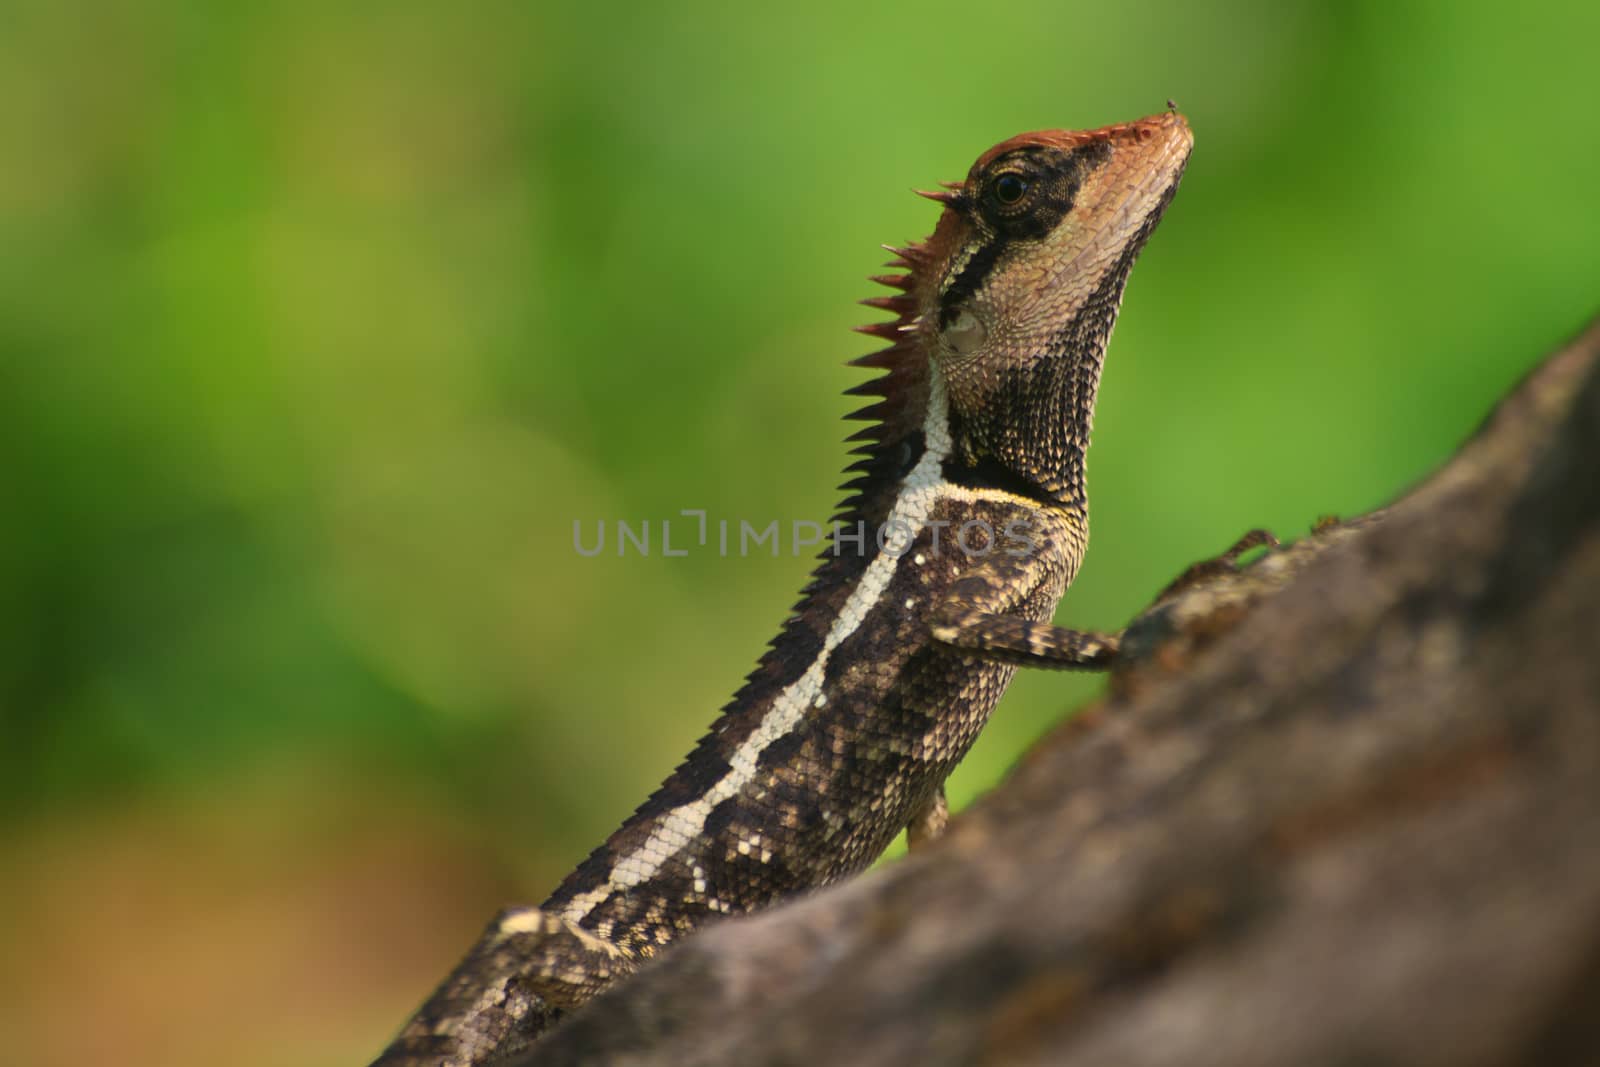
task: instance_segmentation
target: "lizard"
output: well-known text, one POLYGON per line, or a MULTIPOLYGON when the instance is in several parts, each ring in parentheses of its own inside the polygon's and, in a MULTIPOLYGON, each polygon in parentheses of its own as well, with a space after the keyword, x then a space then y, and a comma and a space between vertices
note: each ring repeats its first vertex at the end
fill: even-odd
POLYGON ((857 329, 888 344, 852 362, 881 373, 848 391, 872 400, 849 417, 866 423, 846 441, 855 447, 831 541, 783 627, 710 730, 658 789, 539 906, 506 908, 375 1063, 374 1067, 476 1067, 531 1047, 552 1023, 704 923, 764 907, 862 871, 904 830, 913 849, 938 836, 948 818, 943 782, 977 736, 1018 667, 1102 669, 1116 660, 1120 636, 1054 626, 1052 618, 1088 547, 1086 454, 1105 352, 1131 267, 1177 189, 1194 141, 1186 119, 1170 105, 1165 113, 1089 131, 1047 130, 1016 135, 980 155, 963 180, 923 194, 943 208, 931 237, 891 251, 890 273, 873 278, 892 293, 862 301, 895 317, 857 329))

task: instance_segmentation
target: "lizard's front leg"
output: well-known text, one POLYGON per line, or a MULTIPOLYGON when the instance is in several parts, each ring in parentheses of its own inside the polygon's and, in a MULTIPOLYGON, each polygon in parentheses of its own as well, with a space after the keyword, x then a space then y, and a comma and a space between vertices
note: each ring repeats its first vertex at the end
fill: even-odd
MULTIPOLYGON (((1086 541, 1086 528, 1080 515, 1042 510, 1029 520, 1054 533, 1022 555, 998 554, 951 584, 936 605, 930 620, 933 640, 996 662, 1063 668, 1101 669, 1110 665, 1117 653, 1120 636, 1055 627, 1032 616, 1055 605, 1061 591, 1075 573, 1086 541)), ((943 782, 914 814, 907 826, 908 847, 915 850, 942 835, 950 817, 943 782)))
POLYGON ((1058 669, 1106 669, 1115 660, 1120 644, 1120 634, 1074 630, 1032 618, 1018 611, 1041 590, 1053 584, 1058 591, 1074 576, 1087 537, 1076 534, 1083 529, 1082 519, 1072 518, 1064 524, 1070 536, 1046 541, 1021 555, 997 554, 951 584, 931 617, 931 634, 936 641, 995 662, 1058 669))
MULTIPOLYGON (((1063 669, 1107 669, 1117 660, 1122 634, 1083 631, 1052 625, 1016 613, 1018 606, 1052 577, 1059 558, 1045 553, 992 561, 952 584, 932 620, 933 639, 957 648, 974 651, 991 660, 1026 666, 1063 669)), ((1218 556, 1192 565, 1157 596, 1158 601, 1221 574, 1237 572, 1239 558, 1253 547, 1275 547, 1279 541, 1269 532, 1255 528, 1218 556)))

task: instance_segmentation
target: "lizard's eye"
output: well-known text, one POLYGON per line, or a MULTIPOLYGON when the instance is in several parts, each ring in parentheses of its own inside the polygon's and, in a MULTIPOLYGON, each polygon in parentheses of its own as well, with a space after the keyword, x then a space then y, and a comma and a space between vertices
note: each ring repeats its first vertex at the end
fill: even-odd
POLYGON ((997 202, 1003 206, 1012 206, 1019 202, 1027 192, 1029 183, 1025 178, 1015 173, 1005 173, 997 178, 993 186, 993 194, 997 202))

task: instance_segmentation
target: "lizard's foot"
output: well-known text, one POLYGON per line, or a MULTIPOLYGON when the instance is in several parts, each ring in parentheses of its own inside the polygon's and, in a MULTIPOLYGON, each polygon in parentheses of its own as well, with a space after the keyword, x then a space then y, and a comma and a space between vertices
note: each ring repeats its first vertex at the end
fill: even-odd
POLYGON ((559 1010, 570 1010, 636 969, 637 961, 623 949, 559 915, 531 907, 509 908, 496 919, 495 951, 514 958, 518 985, 559 1010))
POLYGON ((472 950, 415 1015, 372 1067, 468 1067, 489 1063, 494 1055, 524 1050, 560 1012, 574 1008, 635 969, 637 963, 627 952, 556 914, 527 906, 502 910, 472 950))
POLYGON ((1221 575, 1238 572, 1238 558, 1252 549, 1264 546, 1271 548, 1279 545, 1278 539, 1268 530, 1252 529, 1220 555, 1191 565, 1159 593, 1154 602, 1158 602, 1221 575))

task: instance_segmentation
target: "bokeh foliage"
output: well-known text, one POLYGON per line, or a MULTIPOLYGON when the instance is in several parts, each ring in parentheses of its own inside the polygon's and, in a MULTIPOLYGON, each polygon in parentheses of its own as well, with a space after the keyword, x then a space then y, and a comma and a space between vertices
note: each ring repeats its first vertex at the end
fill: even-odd
MULTIPOLYGON (((1092 460, 1095 543, 1060 620, 1111 628, 1185 565, 1258 525, 1292 536, 1320 515, 1369 509, 1424 473, 1467 434, 1499 393, 1600 304, 1600 133, 1590 75, 1600 7, 1482 2, 911 5, 212 4, 177 0, 7 0, 0 10, 0 792, 13 835, 158 800, 230 812, 241 778, 387 804, 400 792, 452 814, 530 897, 540 894, 670 769, 755 660, 809 569, 806 558, 579 558, 570 546, 573 519, 663 519, 695 506, 732 519, 825 519, 836 497, 849 369, 881 243, 922 236, 935 210, 904 190, 960 176, 975 153, 1018 129, 1105 124, 1181 104, 1199 143, 1183 190, 1135 273, 1108 366, 1092 460)), ((1093 679, 1021 677, 953 788, 958 804, 996 779, 1029 739, 1097 689, 1093 679)), ((315 803, 284 818, 318 821, 315 803)))

